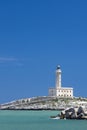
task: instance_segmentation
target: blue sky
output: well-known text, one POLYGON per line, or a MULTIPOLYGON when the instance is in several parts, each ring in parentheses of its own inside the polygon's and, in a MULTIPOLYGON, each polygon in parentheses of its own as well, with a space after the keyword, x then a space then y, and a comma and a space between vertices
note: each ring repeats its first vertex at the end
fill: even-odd
POLYGON ((6 102, 17 99, 29 97, 38 96, 48 95, 48 87, 55 87, 55 73, 56 67, 59 63, 61 65, 62 73, 62 86, 72 86, 74 89, 74 96, 80 96, 87 97, 87 0, 60 0, 62 1, 56 0, 30 0, 32 1, 26 0, 14 0, 16 1, 8 0, 0 1, 0 103, 6 102))

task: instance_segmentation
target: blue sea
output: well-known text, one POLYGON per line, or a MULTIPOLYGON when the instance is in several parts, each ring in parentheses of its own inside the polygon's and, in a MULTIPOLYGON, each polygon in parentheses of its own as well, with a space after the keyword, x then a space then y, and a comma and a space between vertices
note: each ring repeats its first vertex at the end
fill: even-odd
POLYGON ((87 120, 60 120, 50 119, 50 116, 53 116, 58 114, 60 112, 56 111, 12 111, 14 110, 10 111, 4 110, 2 111, 1 109, 0 114, 0 130, 87 130, 87 120))

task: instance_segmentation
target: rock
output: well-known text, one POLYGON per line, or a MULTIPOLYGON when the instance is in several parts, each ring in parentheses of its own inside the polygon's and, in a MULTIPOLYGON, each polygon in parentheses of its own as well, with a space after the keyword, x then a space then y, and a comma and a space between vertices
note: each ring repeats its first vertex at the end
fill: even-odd
POLYGON ((75 113, 75 109, 74 108, 70 108, 66 110, 65 109, 65 113, 70 112, 75 113))
POLYGON ((84 116, 87 116, 87 110, 84 114, 84 116))
POLYGON ((74 110, 74 108, 70 108, 66 110, 65 109, 65 113, 66 119, 72 119, 76 118, 75 108, 74 110))
POLYGON ((70 119, 71 117, 71 112, 66 112, 66 116, 65 114, 66 119, 70 119))
POLYGON ((60 117, 60 119, 64 119, 65 117, 65 111, 62 111, 60 117))
MULTIPOLYGON (((81 119, 79 120, 84 119, 86 119, 87 121, 87 111, 83 110, 83 108, 81 107, 77 108, 79 109, 75 108, 69 108, 65 110, 61 111, 61 113, 60 114, 56 116, 56 118, 59 117, 58 119, 81 119)), ((52 117, 51 116, 51 118, 52 118, 52 117)), ((54 117, 53 116, 53 118, 54 118, 54 117)))
POLYGON ((74 108, 70 108, 65 110, 61 112, 60 117, 60 119, 65 119, 63 118, 70 119, 87 119, 87 112, 86 114, 82 107, 79 107, 78 110, 74 108))
POLYGON ((87 120, 87 116, 82 116, 81 119, 83 119, 87 120))
POLYGON ((62 112, 61 110, 61 114, 65 115, 65 110, 63 110, 62 112))
POLYGON ((72 113, 71 115, 71 119, 76 119, 77 118, 77 114, 76 113, 72 113))
POLYGON ((85 114, 84 113, 84 111, 82 107, 81 106, 78 108, 77 115, 79 115, 81 113, 85 114))
POLYGON ((84 117, 84 113, 80 113, 77 117, 77 119, 80 119, 84 117))

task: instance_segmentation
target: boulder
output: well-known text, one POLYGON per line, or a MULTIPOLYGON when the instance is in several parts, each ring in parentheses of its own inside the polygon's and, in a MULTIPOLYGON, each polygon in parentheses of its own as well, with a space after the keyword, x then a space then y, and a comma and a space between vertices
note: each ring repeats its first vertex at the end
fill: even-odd
POLYGON ((66 112, 65 117, 67 119, 71 119, 71 112, 66 112))
POLYGON ((79 113, 81 114, 77 115, 77 119, 82 119, 84 117, 84 113, 79 113))
MULTIPOLYGON (((79 109, 75 108, 69 108, 65 110, 61 111, 61 113, 55 117, 60 117, 57 119, 80 119, 80 120, 82 119, 86 119, 87 121, 87 111, 86 111, 81 107, 77 108, 79 109)), ((53 118, 54 118, 54 117, 53 116, 53 118)))
POLYGON ((65 111, 62 111, 60 115, 60 119, 64 119, 65 117, 65 111))
POLYGON ((75 113, 72 113, 71 115, 71 119, 76 119, 77 117, 76 111, 75 113))
POLYGON ((62 111, 60 115, 60 119, 65 119, 63 118, 70 119, 87 119, 87 112, 86 114, 82 107, 77 108, 79 109, 71 108, 69 108, 65 110, 62 111))
POLYGON ((65 113, 70 112, 75 113, 75 109, 74 108, 70 108, 66 110, 65 109, 65 113))
POLYGON ((84 111, 82 107, 81 106, 78 108, 77 115, 78 115, 82 113, 84 114, 84 111))

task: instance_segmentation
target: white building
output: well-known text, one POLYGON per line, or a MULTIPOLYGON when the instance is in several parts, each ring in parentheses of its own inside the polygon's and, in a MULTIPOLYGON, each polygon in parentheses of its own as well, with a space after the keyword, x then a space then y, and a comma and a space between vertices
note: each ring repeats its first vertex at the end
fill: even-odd
POLYGON ((49 91, 49 96, 54 96, 68 98, 73 98, 73 88, 69 87, 62 87, 61 82, 61 69, 59 65, 56 70, 56 83, 55 88, 50 88, 49 91))

